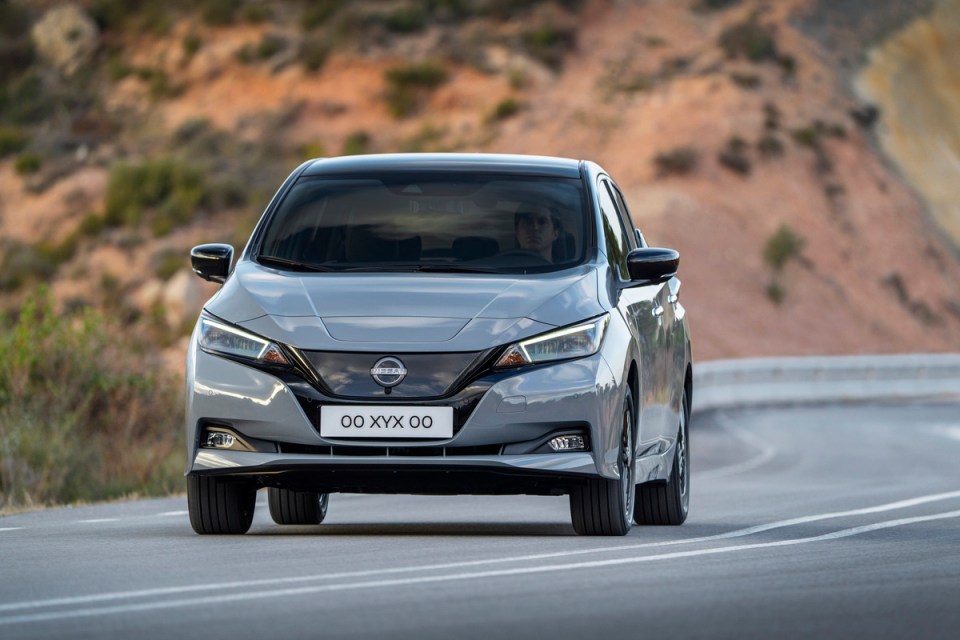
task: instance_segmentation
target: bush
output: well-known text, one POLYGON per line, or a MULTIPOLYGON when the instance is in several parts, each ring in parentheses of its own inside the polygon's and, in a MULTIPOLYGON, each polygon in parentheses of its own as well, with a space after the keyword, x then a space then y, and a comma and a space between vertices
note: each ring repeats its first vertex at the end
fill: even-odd
POLYGON ((772 134, 765 134, 757 143, 757 149, 764 157, 774 157, 783 155, 785 148, 783 142, 776 136, 772 134))
POLYGON ((44 289, 25 303, 18 317, 0 320, 0 452, 0 509, 111 498, 131 494, 165 494, 182 488, 182 402, 178 385, 145 364, 136 342, 128 339, 103 317, 88 310, 77 316, 59 316, 54 310, 44 289))
POLYGON ((34 153, 27 153, 19 156, 15 163, 15 169, 18 174, 25 175, 36 173, 42 167, 42 156, 34 153))
POLYGON ((690 173, 695 169, 699 159, 699 154, 696 149, 690 146, 685 146, 674 149, 670 151, 658 153, 654 158, 654 163, 660 176, 671 175, 685 175, 690 173))
POLYGON ((338 0, 316 0, 307 3, 301 16, 300 21, 301 27, 305 30, 311 30, 324 24, 337 12, 341 4, 338 0))
POLYGON ((105 197, 105 223, 110 226, 137 226, 148 214, 167 219, 173 225, 180 224, 190 219, 198 206, 205 200, 205 180, 203 174, 193 167, 169 160, 151 160, 140 164, 118 164, 111 169, 105 197))
POLYGON ((511 97, 501 100, 495 107, 490 117, 491 120, 500 121, 510 118, 517 114, 521 109, 521 104, 515 99, 511 97))
POLYGON ((424 95, 442 85, 448 79, 447 72, 440 66, 430 62, 423 62, 390 69, 385 72, 385 76, 388 86, 386 98, 390 112, 396 117, 403 117, 409 115, 416 109, 424 95))
POLYGON ((364 131, 357 131, 350 134, 345 141, 342 151, 342 155, 357 155, 366 153, 370 143, 370 137, 368 133, 364 131))
POLYGON ((223 26, 233 24, 236 14, 242 4, 242 0, 203 0, 201 3, 201 13, 203 21, 208 25, 217 26, 223 26))
POLYGON ((183 56, 184 62, 190 60, 200 49, 203 43, 199 35, 195 32, 191 31, 183 37, 182 42, 183 56))
POLYGON ((5 127, 0 127, 0 158, 19 152, 27 145, 29 139, 25 133, 19 128, 5 127))
POLYGON ((523 42, 526 48, 531 55, 542 62, 551 69, 558 70, 562 67, 565 53, 576 46, 576 33, 574 29, 569 27, 559 27, 549 21, 523 34, 523 42))
POLYGON ((15 291, 32 279, 43 280, 50 278, 56 271, 57 265, 35 247, 11 240, 3 248, 3 256, 0 262, 0 291, 15 291))
POLYGON ((183 251, 165 251, 156 258, 155 263, 154 276, 166 282, 182 269, 187 268, 189 262, 183 251))
POLYGON ((302 43, 300 48, 299 57, 307 71, 315 72, 321 69, 326 62, 331 50, 331 46, 327 40, 313 37, 306 37, 302 43))
POLYGON ((730 73, 731 79, 738 87, 751 90, 759 88, 762 84, 762 80, 760 76, 754 74, 735 72, 730 73))
POLYGON ((403 7, 387 15, 384 20, 384 26, 390 31, 398 33, 412 33, 420 31, 424 29, 427 23, 428 16, 424 6, 412 5, 411 6, 403 7))
POLYGON ((778 55, 772 29, 757 22, 755 18, 751 19, 728 28, 720 35, 719 44, 729 58, 744 57, 753 62, 761 62, 765 60, 778 60, 778 55))
POLYGON ((786 295, 786 291, 782 285, 777 279, 771 280, 766 289, 766 293, 768 297, 774 304, 779 305, 782 303, 786 295))
POLYGON ((781 271, 788 262, 798 256, 806 244, 806 239, 796 233, 787 224, 781 224, 777 230, 767 241, 763 250, 763 257, 766 263, 776 272, 781 271))
POLYGON ((745 141, 741 138, 734 136, 728 140, 726 147, 718 154, 718 160, 722 166, 742 175, 750 175, 752 168, 750 160, 746 153, 748 147, 745 141))

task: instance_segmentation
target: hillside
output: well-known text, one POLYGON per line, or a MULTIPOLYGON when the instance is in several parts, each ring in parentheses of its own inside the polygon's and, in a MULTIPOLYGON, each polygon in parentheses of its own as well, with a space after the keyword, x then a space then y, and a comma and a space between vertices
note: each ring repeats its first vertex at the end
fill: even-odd
MULTIPOLYGON (((182 361, 186 333, 211 288, 188 274, 188 247, 205 240, 243 243, 269 196, 287 173, 306 157, 384 151, 458 150, 551 154, 596 159, 623 186, 636 221, 651 242, 680 249, 683 300, 690 313, 697 359, 784 354, 944 351, 960 349, 960 260, 955 246, 930 218, 941 206, 910 170, 887 159, 893 126, 903 140, 938 140, 949 119, 909 118, 912 106, 897 111, 877 92, 852 90, 869 46, 888 38, 930 9, 930 3, 870 2, 872 26, 831 41, 829 34, 867 19, 864 3, 804 0, 564 1, 433 0, 354 3, 238 0, 163 3, 81 2, 79 17, 46 25, 52 46, 29 34, 59 2, 0 2, 4 16, 0 114, 0 303, 14 310, 39 283, 49 283, 60 308, 102 307, 137 334, 148 336, 174 371, 182 361)), ((956 16, 956 2, 946 2, 940 10, 956 16)), ((925 146, 913 152, 932 162, 925 146)))

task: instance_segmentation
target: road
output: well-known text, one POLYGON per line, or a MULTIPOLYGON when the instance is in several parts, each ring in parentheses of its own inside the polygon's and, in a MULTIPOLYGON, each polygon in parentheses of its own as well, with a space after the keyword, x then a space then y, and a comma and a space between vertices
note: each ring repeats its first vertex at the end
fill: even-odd
POLYGON ((184 497, 50 510, 0 518, 0 638, 287 638, 623 638, 786 637, 957 638, 960 610, 960 404, 942 403, 789 407, 717 412, 695 417, 692 436, 693 496, 690 519, 680 528, 635 527, 627 538, 586 538, 573 535, 566 498, 498 497, 332 496, 327 523, 314 527, 283 528, 271 523, 262 492, 251 533, 242 537, 199 537, 189 528, 184 497))

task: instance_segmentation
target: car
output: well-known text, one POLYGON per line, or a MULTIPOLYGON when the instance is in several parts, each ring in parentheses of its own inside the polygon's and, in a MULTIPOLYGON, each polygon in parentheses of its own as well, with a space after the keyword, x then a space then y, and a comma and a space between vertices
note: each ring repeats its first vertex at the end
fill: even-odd
POLYGON ((270 516, 280 525, 314 525, 324 521, 332 493, 541 495, 568 496, 573 529, 583 535, 627 535, 633 524, 680 525, 687 517, 690 496, 689 430, 693 380, 691 346, 685 311, 679 300, 678 251, 650 247, 634 224, 620 189, 608 173, 594 162, 552 157, 490 154, 385 154, 309 160, 294 170, 271 200, 238 258, 229 244, 204 244, 190 251, 194 273, 222 286, 203 307, 188 347, 186 419, 188 505, 191 525, 198 534, 244 534, 252 524, 257 489, 267 488, 270 516))

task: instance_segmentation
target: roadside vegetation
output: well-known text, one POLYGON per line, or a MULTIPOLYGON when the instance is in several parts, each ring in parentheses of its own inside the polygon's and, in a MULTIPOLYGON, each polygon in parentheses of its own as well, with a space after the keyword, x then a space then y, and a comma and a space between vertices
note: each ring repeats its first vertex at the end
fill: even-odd
POLYGON ((44 289, 25 302, 18 314, 8 314, 0 320, 0 512, 68 502, 110 499, 131 495, 162 495, 182 489, 182 395, 178 384, 169 379, 128 332, 117 330, 105 317, 90 309, 67 315, 57 315, 44 289))

